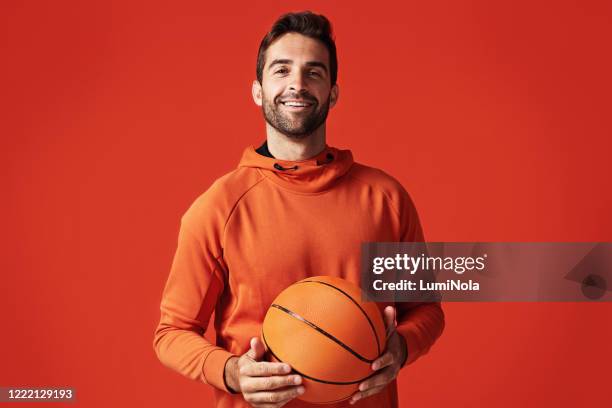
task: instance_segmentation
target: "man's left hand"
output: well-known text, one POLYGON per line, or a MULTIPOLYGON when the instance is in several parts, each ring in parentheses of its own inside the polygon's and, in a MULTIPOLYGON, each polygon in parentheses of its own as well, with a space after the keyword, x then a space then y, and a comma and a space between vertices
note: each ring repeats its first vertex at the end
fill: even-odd
POLYGON ((353 404, 359 400, 375 394, 381 391, 392 381, 396 378, 406 355, 407 350, 404 338, 396 331, 395 315, 396 316, 395 308, 391 306, 387 306, 384 310, 384 318, 386 329, 387 342, 386 345, 386 352, 380 357, 374 361, 371 368, 378 373, 359 384, 359 391, 354 394, 350 400, 350 404, 353 404))

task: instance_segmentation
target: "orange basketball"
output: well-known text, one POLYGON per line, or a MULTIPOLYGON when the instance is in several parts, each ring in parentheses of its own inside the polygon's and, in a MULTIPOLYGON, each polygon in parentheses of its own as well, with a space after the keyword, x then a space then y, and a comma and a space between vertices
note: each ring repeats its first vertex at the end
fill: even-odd
POLYGON ((290 286, 278 295, 266 314, 262 329, 262 337, 270 360, 284 362, 290 365, 296 374, 302 375, 305 393, 297 398, 312 403, 332 403, 347 399, 357 390, 360 383, 374 373, 371 368, 371 363, 383 353, 385 345, 385 327, 381 313, 376 303, 361 301, 360 287, 340 278, 325 276, 306 278, 290 286))

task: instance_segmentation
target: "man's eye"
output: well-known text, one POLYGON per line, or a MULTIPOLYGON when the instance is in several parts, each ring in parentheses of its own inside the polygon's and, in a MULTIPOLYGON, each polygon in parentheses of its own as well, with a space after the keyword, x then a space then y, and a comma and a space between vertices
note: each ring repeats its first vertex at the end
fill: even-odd
POLYGON ((311 71, 310 74, 311 76, 315 76, 319 77, 322 75, 319 72, 315 71, 311 71))
POLYGON ((286 73, 288 72, 286 68, 282 68, 278 70, 274 73, 279 74, 279 73, 282 74, 286 73))

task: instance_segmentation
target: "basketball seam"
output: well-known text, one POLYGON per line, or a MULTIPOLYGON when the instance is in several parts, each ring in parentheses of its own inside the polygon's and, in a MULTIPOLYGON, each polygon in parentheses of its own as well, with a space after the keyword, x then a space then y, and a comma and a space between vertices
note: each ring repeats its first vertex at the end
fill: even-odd
MULTIPOLYGON (((309 376, 299 371, 292 367, 292 369, 295 373, 315 382, 323 383, 333 385, 350 385, 358 383, 368 379, 378 373, 375 372, 361 379, 353 381, 347 382, 341 382, 324 380, 309 376)), ((268 350, 279 362, 285 362, 277 356, 272 349, 266 340, 264 332, 262 328, 262 339, 268 350)))
POLYGON ((372 330, 376 340, 377 346, 377 351, 378 351, 377 355, 380 355, 381 352, 380 343, 376 330, 371 320, 366 312, 356 300, 352 298, 349 294, 333 285, 328 283, 314 280, 305 280, 296 283, 317 283, 325 285, 330 287, 338 291, 343 294, 348 298, 356 305, 366 318, 372 330))
POLYGON ((371 363, 375 360, 372 360, 365 358, 331 334, 326 331, 298 314, 284 307, 277 304, 273 304, 270 306, 277 309, 306 324, 334 342, 352 354, 358 359, 367 363, 371 363))

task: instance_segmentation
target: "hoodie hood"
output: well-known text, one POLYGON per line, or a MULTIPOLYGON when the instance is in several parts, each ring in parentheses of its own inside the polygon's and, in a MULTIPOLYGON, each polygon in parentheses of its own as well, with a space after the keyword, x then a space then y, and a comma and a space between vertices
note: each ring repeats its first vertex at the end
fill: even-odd
POLYGON ((325 149, 317 155, 309 159, 297 161, 288 161, 264 156, 257 153, 255 147, 251 146, 245 149, 242 158, 238 167, 248 167, 257 169, 260 173, 271 181, 283 187, 294 191, 306 193, 314 193, 323 191, 331 187, 336 181, 347 173, 353 163, 353 158, 350 150, 340 150, 326 145, 325 149))

